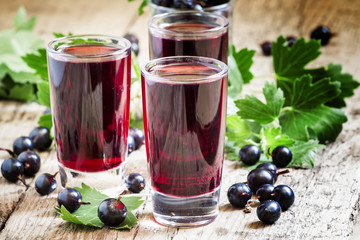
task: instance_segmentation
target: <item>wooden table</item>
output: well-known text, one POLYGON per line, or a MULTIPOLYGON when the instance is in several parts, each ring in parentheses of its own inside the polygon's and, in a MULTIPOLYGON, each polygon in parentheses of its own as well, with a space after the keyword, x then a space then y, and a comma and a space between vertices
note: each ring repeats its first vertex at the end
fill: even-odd
MULTIPOLYGON (((225 161, 223 184, 221 192, 220 214, 215 222, 203 227, 188 229, 168 228, 155 223, 152 217, 150 198, 136 213, 139 219, 138 225, 130 231, 117 231, 106 228, 98 229, 66 223, 49 206, 48 202, 56 204, 57 191, 46 197, 40 197, 34 189, 34 179, 27 179, 31 186, 27 189, 19 183, 13 185, 0 176, 0 239, 175 239, 339 239, 360 239, 360 232, 358 224, 360 187, 360 88, 353 97, 347 100, 347 106, 344 110, 348 116, 348 120, 336 142, 327 145, 326 149, 318 153, 314 169, 305 169, 291 170, 291 174, 280 177, 279 182, 292 186, 296 194, 295 204, 273 225, 265 225, 259 222, 254 211, 248 214, 230 207, 226 197, 226 192, 229 186, 236 182, 245 181, 248 171, 235 162, 225 161)), ((257 75, 272 73, 272 59, 261 55, 259 45, 263 40, 275 40, 279 34, 309 37, 309 32, 319 24, 329 25, 337 35, 328 46, 322 48, 323 55, 312 65, 316 66, 325 65, 331 62, 342 64, 344 71, 354 75, 354 79, 360 79, 360 1, 345 0, 341 1, 331 0, 308 1, 304 0, 260 0, 254 1, 236 0, 234 11, 233 42, 238 49, 245 47, 257 50, 252 72, 257 75)), ((52 32, 73 33, 98 33, 120 35, 131 32, 140 37, 140 63, 144 63, 148 58, 147 49, 147 27, 148 12, 139 17, 137 13, 137 2, 131 4, 124 0, 91 1, 79 0, 46 1, 36 0, 29 1, 21 0, 0 0, 0 30, 12 27, 13 18, 19 6, 24 5, 30 16, 37 15, 36 31, 46 42, 52 39, 52 32)), ((44 108, 34 103, 21 103, 9 101, 0 101, 0 146, 10 148, 15 137, 28 134, 37 124, 37 119, 43 114, 44 108)), ((144 146, 130 157, 128 169, 146 174, 146 159, 144 146)), ((57 168, 55 151, 41 152, 42 164, 39 174, 45 172, 55 172, 57 168)), ((264 79, 254 79, 246 91, 262 89, 264 79)), ((8 154, 1 152, 0 163, 8 154)))

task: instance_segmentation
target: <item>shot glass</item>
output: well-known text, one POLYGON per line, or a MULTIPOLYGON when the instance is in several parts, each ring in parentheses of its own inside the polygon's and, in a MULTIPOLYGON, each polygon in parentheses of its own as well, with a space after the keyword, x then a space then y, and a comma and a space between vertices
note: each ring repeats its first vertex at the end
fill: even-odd
POLYGON ((156 15, 149 20, 148 28, 149 30, 150 54, 150 59, 172 56, 198 56, 214 58, 227 63, 228 49, 228 34, 229 22, 224 16, 202 12, 194 12, 185 11, 181 12, 172 12, 156 15))
POLYGON ((101 35, 79 35, 55 39, 47 45, 48 70, 54 133, 58 163, 59 164, 62 186, 76 186, 83 182, 91 186, 103 190, 119 187, 122 182, 127 152, 127 140, 129 124, 130 91, 131 79, 131 45, 129 41, 123 38, 101 35))
POLYGON ((224 63, 216 59, 192 56, 178 56, 155 59, 150 61, 142 68, 142 94, 145 138, 148 168, 150 173, 153 208, 153 214, 156 221, 161 224, 177 227, 190 227, 203 225, 212 222, 218 214, 218 205, 222 174, 224 151, 224 142, 226 113, 227 79, 228 68, 224 63))

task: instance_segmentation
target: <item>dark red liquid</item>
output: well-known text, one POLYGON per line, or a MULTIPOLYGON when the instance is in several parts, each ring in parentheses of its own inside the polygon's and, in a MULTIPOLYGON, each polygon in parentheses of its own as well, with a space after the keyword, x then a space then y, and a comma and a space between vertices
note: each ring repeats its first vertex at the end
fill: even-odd
MULTIPOLYGON (((106 170, 119 166, 125 160, 127 145, 127 139, 129 123, 129 111, 131 71, 130 55, 118 60, 94 60, 87 62, 81 62, 58 60, 49 55, 48 61, 50 80, 51 103, 53 116, 57 155, 59 161, 64 167, 83 172, 93 172, 106 170)), ((108 54, 117 50, 116 48, 103 45, 81 45, 62 49, 64 53, 79 56, 98 54, 108 54)))
POLYGON ((209 29, 214 28, 214 26, 202 24, 175 24, 165 28, 169 30, 180 33, 178 38, 169 38, 162 36, 157 36, 150 33, 150 59, 171 56, 198 56, 209 57, 217 59, 227 64, 228 48, 228 33, 208 38, 204 37, 200 37, 189 39, 181 39, 181 32, 186 31, 194 31, 205 30, 209 29))
MULTIPOLYGON (((142 75, 142 85, 145 137, 149 169, 153 188, 161 193, 177 196, 194 196, 204 194, 212 191, 220 185, 222 172, 226 107, 227 78, 219 79, 217 81, 209 82, 188 83, 184 84, 167 82, 161 84, 155 81, 147 80, 142 75)), ((183 66, 175 66, 158 70, 159 75, 170 75, 182 72, 183 76, 174 75, 174 79, 181 79, 192 78, 187 73, 196 71, 198 75, 206 76, 217 71, 206 66, 188 66, 186 71, 183 66)))

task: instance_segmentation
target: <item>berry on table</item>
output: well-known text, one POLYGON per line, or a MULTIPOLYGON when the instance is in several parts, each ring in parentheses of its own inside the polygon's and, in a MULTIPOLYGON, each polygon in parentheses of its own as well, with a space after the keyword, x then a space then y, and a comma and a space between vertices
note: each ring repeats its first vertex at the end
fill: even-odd
POLYGON ((333 35, 328 27, 324 26, 318 26, 318 27, 314 29, 311 33, 310 38, 313 39, 321 40, 321 45, 327 45, 330 39, 333 35))
POLYGON ((143 145, 145 140, 144 131, 140 130, 142 129, 134 128, 130 128, 129 131, 129 135, 133 137, 135 142, 135 149, 141 148, 139 147, 142 145, 143 145))
POLYGON ((125 180, 126 188, 127 186, 128 190, 134 193, 138 193, 141 191, 145 188, 145 179, 141 174, 137 173, 132 173, 128 175, 125 180))
POLYGON ((44 173, 37 177, 37 178, 35 182, 35 190, 41 195, 47 195, 54 191, 55 190, 57 186, 57 181, 56 183, 55 177, 57 173, 53 174, 53 175, 48 173, 44 173))
POLYGON ((253 165, 257 163, 259 161, 260 157, 260 149, 255 145, 246 145, 240 149, 239 154, 240 160, 246 165, 253 165))
POLYGON ((264 55, 267 56, 271 56, 271 52, 272 44, 270 41, 266 41, 264 42, 260 45, 264 55))
POLYGON ((77 210, 81 205, 82 204, 91 204, 87 202, 82 202, 82 197, 80 193, 80 192, 75 189, 71 188, 64 188, 59 194, 57 198, 59 206, 61 207, 62 205, 71 213, 77 210))
POLYGON ((125 219, 127 215, 127 210, 125 205, 120 201, 121 197, 117 198, 119 199, 111 198, 105 199, 105 200, 101 202, 98 208, 98 216, 99 218, 105 225, 110 226, 116 226, 122 223, 125 219))
POLYGON ((279 175, 285 174, 291 172, 288 170, 287 169, 279 172, 275 164, 266 162, 264 163, 259 164, 256 168, 259 169, 264 169, 269 171, 273 174, 274 178, 274 183, 276 182, 279 175))
POLYGON ((32 140, 28 137, 21 136, 21 137, 16 138, 13 144, 13 150, 16 155, 19 155, 21 152, 29 150, 33 150, 34 147, 33 144, 32 140))
POLYGON ((269 184, 273 185, 274 183, 274 178, 272 173, 267 170, 263 169, 254 169, 248 174, 247 178, 247 182, 252 192, 256 193, 256 192, 261 186, 265 184, 269 184))
POLYGON ((29 137, 32 140, 34 148, 40 151, 43 151, 47 149, 51 146, 52 140, 50 135, 50 131, 48 128, 44 127, 37 127, 30 132, 29 137))
POLYGON ((19 180, 26 186, 28 187, 23 177, 24 173, 24 167, 22 163, 17 159, 13 158, 8 158, 4 160, 1 166, 1 170, 2 176, 6 179, 11 182, 16 182, 19 180))
POLYGON ((285 146, 278 146, 273 150, 271 154, 273 162, 277 167, 281 168, 285 167, 289 165, 292 159, 292 153, 290 149, 285 146))
POLYGON ((287 46, 289 47, 293 47, 291 46, 296 42, 297 38, 293 36, 290 36, 286 37, 287 42, 287 46))
POLYGON ((281 214, 281 208, 278 202, 271 200, 267 200, 260 204, 257 209, 257 215, 260 221, 261 220, 263 222, 267 224, 272 224, 275 222, 280 218, 281 214))
POLYGON ((286 211, 294 202, 295 200, 295 196, 293 191, 289 186, 285 185, 279 185, 275 187, 271 195, 271 199, 279 203, 281 207, 282 211, 286 211))
POLYGON ((18 156, 18 160, 23 164, 24 168, 24 174, 27 176, 33 176, 39 171, 41 163, 40 157, 35 152, 29 151, 24 151, 18 156))
POLYGON ((235 184, 234 184, 228 189, 227 196, 230 203, 235 207, 243 208, 247 204, 248 200, 250 200, 252 196, 251 190, 248 185, 247 185, 244 183, 237 183, 235 184))
POLYGON ((263 184, 256 192, 256 198, 261 202, 265 202, 263 201, 270 200, 271 198, 271 194, 273 193, 274 187, 273 185, 269 184, 263 184))
POLYGON ((135 149, 135 141, 134 139, 130 134, 127 139, 128 149, 128 155, 134 151, 135 149))

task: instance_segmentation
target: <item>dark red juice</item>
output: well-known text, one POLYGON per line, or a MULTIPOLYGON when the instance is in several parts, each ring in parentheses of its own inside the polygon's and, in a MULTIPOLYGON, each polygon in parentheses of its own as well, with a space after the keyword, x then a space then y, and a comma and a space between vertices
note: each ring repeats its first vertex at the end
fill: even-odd
POLYGON ((64 167, 83 172, 94 172, 107 170, 119 166, 125 159, 129 121, 130 83, 131 64, 130 54, 123 58, 113 60, 97 58, 82 60, 82 57, 93 55, 105 55, 120 50, 114 47, 103 45, 79 45, 68 47, 61 50, 64 54, 73 55, 75 59, 65 60, 48 55, 51 100, 57 155, 59 161, 64 167))
POLYGON ((182 35, 183 32, 193 32, 212 29, 215 26, 203 24, 175 24, 167 27, 164 29, 177 33, 177 37, 167 37, 166 33, 162 35, 150 33, 150 59, 172 56, 198 56, 214 58, 219 60, 227 64, 228 48, 228 32, 226 32, 216 36, 204 37, 199 37, 182 35))
POLYGON ((207 77, 221 70, 205 66, 179 66, 163 67, 157 70, 156 75, 171 77, 173 81, 161 82, 146 79, 142 75, 142 85, 144 120, 146 148, 152 184, 153 189, 161 193, 176 196, 194 196, 208 193, 216 189, 220 185, 222 173, 227 89, 227 77, 223 77, 213 81, 185 82, 195 76, 201 76, 207 77))

